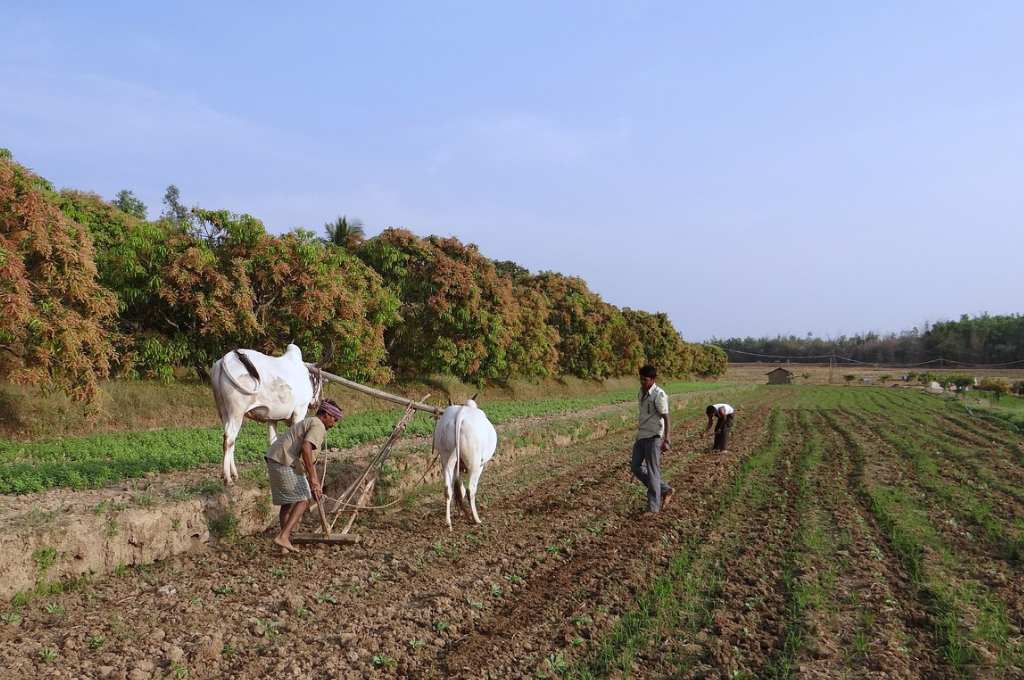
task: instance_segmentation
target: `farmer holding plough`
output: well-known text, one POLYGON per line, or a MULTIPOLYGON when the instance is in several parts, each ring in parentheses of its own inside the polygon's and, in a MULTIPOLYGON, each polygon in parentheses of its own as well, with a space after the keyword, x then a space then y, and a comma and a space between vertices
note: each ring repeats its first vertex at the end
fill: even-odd
POLYGON ((309 506, 311 497, 320 500, 323 492, 315 470, 315 451, 321 451, 327 430, 343 417, 342 409, 330 399, 325 399, 318 408, 316 416, 308 417, 292 426, 272 443, 265 456, 272 495, 273 503, 280 506, 280 531, 272 541, 284 552, 299 552, 291 542, 291 533, 309 506))

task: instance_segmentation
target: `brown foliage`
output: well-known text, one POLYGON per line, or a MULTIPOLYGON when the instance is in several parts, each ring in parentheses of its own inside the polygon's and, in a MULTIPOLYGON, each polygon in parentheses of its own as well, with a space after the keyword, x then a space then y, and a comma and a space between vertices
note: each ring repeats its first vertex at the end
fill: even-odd
POLYGON ((0 289, 4 312, 0 318, 0 347, 4 352, 0 374, 11 381, 59 387, 77 399, 89 399, 95 396, 98 380, 109 374, 113 354, 112 327, 116 306, 114 296, 98 283, 92 242, 85 228, 64 216, 48 199, 49 186, 44 181, 16 163, 0 158, 0 289))

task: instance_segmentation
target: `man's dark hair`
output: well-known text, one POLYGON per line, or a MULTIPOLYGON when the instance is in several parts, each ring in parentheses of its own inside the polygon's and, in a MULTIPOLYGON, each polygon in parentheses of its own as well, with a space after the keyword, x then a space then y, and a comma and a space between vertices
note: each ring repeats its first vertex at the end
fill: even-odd
POLYGON ((708 405, 705 412, 708 416, 715 414, 716 410, 714 406, 712 405, 708 405))
POLYGON ((641 377, 656 378, 657 376, 657 371, 655 367, 651 365, 645 365, 639 369, 639 374, 641 377))

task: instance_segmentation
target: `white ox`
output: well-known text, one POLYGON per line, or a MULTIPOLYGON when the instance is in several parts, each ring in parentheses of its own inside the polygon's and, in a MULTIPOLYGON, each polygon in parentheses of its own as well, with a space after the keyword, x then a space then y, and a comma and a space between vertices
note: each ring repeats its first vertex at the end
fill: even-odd
POLYGON ((474 400, 470 399, 463 405, 452 405, 445 410, 438 421, 434 431, 434 445, 439 454, 441 467, 445 485, 446 517, 448 528, 452 531, 451 506, 454 485, 458 487, 457 501, 464 512, 468 512, 463 502, 465 493, 460 472, 460 460, 468 474, 469 505, 472 514, 466 516, 477 524, 481 523, 475 503, 477 486, 485 464, 493 457, 497 443, 496 431, 484 412, 478 408, 474 400))
POLYGON ((223 444, 223 477, 225 484, 230 485, 239 476, 234 460, 235 443, 245 417, 268 424, 268 443, 272 444, 276 438, 275 423, 284 421, 291 425, 305 417, 307 410, 319 396, 319 384, 315 385, 310 370, 303 362, 301 349, 290 343, 281 357, 271 357, 255 350, 243 349, 230 352, 213 364, 210 374, 213 391, 220 419, 224 427, 223 444))

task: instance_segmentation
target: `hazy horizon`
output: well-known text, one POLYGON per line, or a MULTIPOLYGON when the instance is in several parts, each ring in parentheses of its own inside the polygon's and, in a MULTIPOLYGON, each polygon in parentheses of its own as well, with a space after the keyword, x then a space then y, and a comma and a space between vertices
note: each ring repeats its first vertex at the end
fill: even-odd
POLYGON ((280 13, 244 4, 121 7, 100 3, 49 8, 15 1, 0 28, 0 146, 59 186, 113 195, 130 188, 157 217, 166 185, 179 186, 184 204, 251 213, 276 234, 299 226, 321 231, 323 223, 343 214, 364 220, 370 236, 391 225, 476 243, 487 257, 583 277, 596 292, 615 305, 667 312, 686 339, 898 332, 963 315, 1019 313, 1020 274, 1024 95, 1021 88, 1023 5, 1002 1, 968 9, 949 3, 868 6, 667 4, 649 2, 488 5, 454 3, 348 7, 295 5, 280 13))

